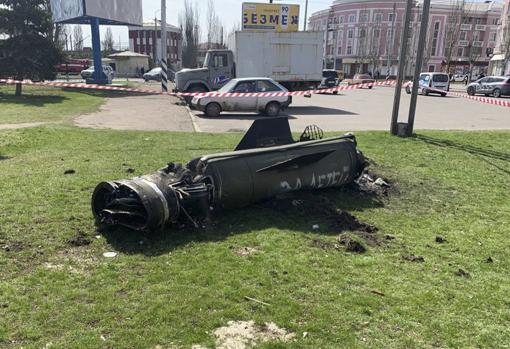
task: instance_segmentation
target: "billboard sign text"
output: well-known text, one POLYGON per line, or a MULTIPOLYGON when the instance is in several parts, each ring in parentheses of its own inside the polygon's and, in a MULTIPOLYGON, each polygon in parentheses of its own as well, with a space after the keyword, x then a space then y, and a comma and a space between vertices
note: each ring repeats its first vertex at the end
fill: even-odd
POLYGON ((243 30, 248 31, 261 31, 284 32, 295 32, 299 30, 299 5, 276 4, 258 3, 243 3, 243 30))

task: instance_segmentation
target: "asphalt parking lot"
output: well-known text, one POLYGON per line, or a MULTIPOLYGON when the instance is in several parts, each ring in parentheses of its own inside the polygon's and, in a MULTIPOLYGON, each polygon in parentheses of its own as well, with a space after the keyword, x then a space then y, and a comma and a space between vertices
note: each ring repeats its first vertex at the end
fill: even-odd
MULTIPOLYGON (((314 95, 310 98, 300 97, 294 97, 293 104, 282 114, 289 117, 292 131, 300 133, 307 125, 314 124, 326 131, 388 130, 392 111, 394 88, 380 87, 371 90, 363 89, 347 91, 337 95, 314 95)), ((508 107, 501 107, 452 96, 443 97, 433 95, 425 96, 419 95, 418 100, 415 125, 415 129, 452 129, 467 130, 510 129, 510 111, 508 107)), ((208 118, 200 111, 192 111, 191 116, 195 130, 202 132, 240 132, 248 129, 254 119, 265 117, 254 113, 225 113, 216 118, 208 118)), ((410 96, 403 92, 401 99, 400 116, 399 121, 406 122, 409 109, 410 96)))

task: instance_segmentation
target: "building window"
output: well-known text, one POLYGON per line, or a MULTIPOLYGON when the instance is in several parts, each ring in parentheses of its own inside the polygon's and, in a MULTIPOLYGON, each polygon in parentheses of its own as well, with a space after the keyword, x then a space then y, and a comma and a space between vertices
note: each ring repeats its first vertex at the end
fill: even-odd
POLYGON ((137 37, 136 41, 137 45, 140 45, 140 37, 137 37))
POLYGON ((477 25, 481 24, 481 18, 475 18, 475 24, 477 25))
POLYGON ((353 14, 349 15, 349 17, 348 22, 350 23, 354 23, 355 21, 355 17, 357 17, 353 14))
POLYGON ((381 22, 382 20, 383 14, 379 12, 378 13, 374 13, 374 17, 373 18, 374 22, 381 22))
POLYGON ((375 28, 373 31, 374 36, 375 38, 379 38, 380 36, 380 29, 375 28))
POLYGON ((344 22, 344 16, 339 16, 338 22, 341 24, 344 22))
POLYGON ((338 55, 341 55, 342 53, 342 48, 341 44, 338 48, 338 52, 337 50, 338 55))
POLYGON ((389 13, 388 16, 388 21, 391 22, 394 20, 394 13, 389 13))
POLYGON ((466 40, 467 34, 467 32, 465 31, 461 31, 460 34, 460 40, 466 40))
POLYGON ((348 33, 348 38, 351 39, 353 38, 353 30, 349 30, 348 33))
POLYGON ((363 28, 361 28, 359 32, 359 37, 361 38, 365 38, 366 36, 366 30, 363 28))
POLYGON ((499 20, 500 19, 497 18, 493 19, 492 24, 494 25, 498 25, 499 24, 499 20))
POLYGON ((351 46, 347 46, 347 55, 351 55, 352 53, 352 47, 351 46))
POLYGON ((497 33, 495 32, 491 32, 489 36, 489 41, 493 42, 496 41, 497 35, 497 33))
POLYGON ((464 55, 464 49, 463 47, 459 47, 457 53, 457 57, 463 57, 464 55))
POLYGON ((369 18, 369 11, 363 10, 364 11, 360 11, 359 17, 359 21, 362 22, 368 22, 369 18))
POLYGON ((439 34, 439 28, 440 24, 437 20, 437 22, 435 22, 433 35, 432 46, 431 54, 432 56, 436 56, 437 51, 437 47, 439 34))

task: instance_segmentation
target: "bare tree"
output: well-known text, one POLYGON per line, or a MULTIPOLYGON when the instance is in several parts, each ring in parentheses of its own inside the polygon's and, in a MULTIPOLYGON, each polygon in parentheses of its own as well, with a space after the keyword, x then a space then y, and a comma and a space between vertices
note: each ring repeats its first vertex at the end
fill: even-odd
POLYGON ((114 51, 114 45, 115 45, 111 28, 109 26, 106 31, 104 39, 102 42, 103 51, 107 52, 108 53, 114 51))
POLYGON ((182 56, 183 66, 190 68, 196 67, 197 63, 198 49, 198 45, 200 37, 199 14, 197 6, 189 0, 184 0, 184 10, 179 15, 179 22, 184 34, 183 39, 183 51, 182 56))
POLYGON ((472 41, 468 47, 467 48, 467 52, 468 52, 467 56, 468 58, 469 68, 468 83, 471 82, 473 69, 474 65, 482 55, 482 47, 474 46, 472 41))
POLYGON ((81 26, 82 25, 76 25, 74 28, 73 32, 74 46, 74 51, 82 51, 83 49, 83 40, 84 42, 83 36, 83 32, 81 26))
POLYGON ((450 74, 451 65, 452 61, 455 51, 459 44, 459 41, 462 25, 467 23, 466 13, 468 10, 468 5, 465 0, 456 0, 452 2, 450 12, 448 16, 444 35, 445 51, 444 50, 445 72, 450 74))
POLYGON ((223 47, 224 39, 224 28, 219 17, 216 13, 214 5, 213 0, 209 0, 207 10, 207 41, 208 49, 213 48, 218 48, 223 47))
POLYGON ((369 39, 368 46, 368 56, 370 63, 372 73, 375 78, 376 74, 374 73, 378 70, 381 60, 382 55, 381 34, 381 21, 376 21, 372 26, 371 34, 369 39))

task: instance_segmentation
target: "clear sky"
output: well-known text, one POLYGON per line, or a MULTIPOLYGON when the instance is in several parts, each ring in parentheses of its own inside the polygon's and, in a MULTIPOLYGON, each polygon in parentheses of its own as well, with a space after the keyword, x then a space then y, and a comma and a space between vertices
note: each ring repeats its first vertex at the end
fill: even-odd
MULTIPOLYGON (((254 2, 269 3, 269 0, 213 0, 215 5, 216 10, 227 32, 237 24, 241 22, 241 7, 243 2, 254 2)), ((184 0, 167 0, 167 22, 177 26, 179 13, 183 10, 184 0)), ((153 19, 156 15, 160 20, 160 10, 161 0, 142 0, 143 4, 143 18, 147 20, 153 19)), ((128 32, 127 27, 119 26, 112 28, 116 45, 121 41, 121 46, 127 48, 128 44, 128 32)), ((329 8, 334 0, 309 0, 308 17, 314 12, 329 8)), ((203 28, 205 26, 205 19, 207 8, 207 0, 189 0, 196 4, 198 8, 203 28)), ((299 4, 301 8, 301 29, 303 25, 304 11, 306 0, 274 0, 274 3, 299 4)), ((90 27, 83 25, 83 34, 85 39, 85 46, 90 46, 90 27)), ((101 36, 103 36, 106 30, 106 26, 101 26, 101 36)), ((485 1, 483 0, 474 0, 477 1, 485 1)))
MULTIPOLYGON (((243 2, 254 2, 269 3, 269 0, 213 0, 215 5, 216 11, 220 18, 227 32, 237 24, 241 22, 241 7, 243 2)), ((184 0, 167 0, 167 22, 177 26, 179 13, 183 10, 184 0)), ((145 20, 154 19, 155 15, 160 19, 160 11, 161 0, 142 0, 143 4, 143 16, 145 20)), ((127 27, 120 26, 116 27, 112 27, 114 39, 117 46, 119 38, 123 47, 128 47, 128 34, 127 27)), ((334 0, 309 0, 308 16, 313 12, 328 8, 334 0)), ((208 0, 190 0, 196 4, 201 18, 202 26, 205 27, 205 19, 208 0)), ((301 8, 301 18, 304 18, 305 0, 284 0, 282 1, 274 0, 274 3, 299 4, 301 8)), ((85 39, 84 46, 90 46, 90 26, 83 26, 83 34, 85 39)), ((105 33, 107 26, 101 26, 101 37, 105 33)), ((305 22, 301 19, 301 28, 305 22)))

